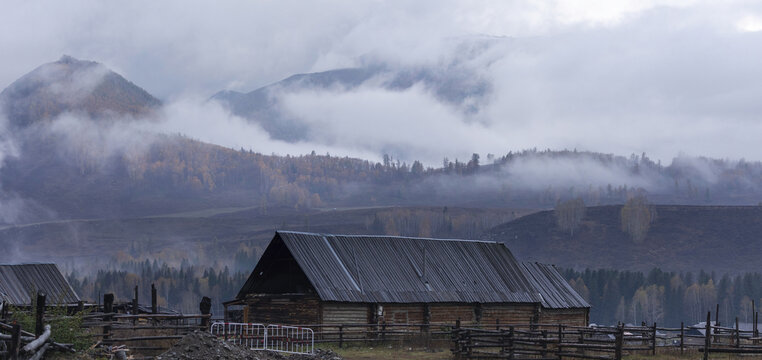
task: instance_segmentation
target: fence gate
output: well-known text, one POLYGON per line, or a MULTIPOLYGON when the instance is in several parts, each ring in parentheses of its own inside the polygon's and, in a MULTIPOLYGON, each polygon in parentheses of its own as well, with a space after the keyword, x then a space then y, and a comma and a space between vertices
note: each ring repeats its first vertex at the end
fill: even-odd
POLYGON ((216 322, 211 325, 210 332, 220 338, 233 343, 247 346, 255 350, 265 350, 265 346, 267 337, 267 332, 266 328, 263 324, 251 323, 236 323, 216 322))
POLYGON ((314 335, 311 329, 303 327, 276 325, 268 325, 267 330, 266 349, 285 353, 304 354, 312 354, 314 351, 314 335))
POLYGON ((238 323, 216 322, 211 325, 210 332, 214 335, 225 340, 233 343, 247 346, 254 350, 270 350, 280 352, 298 354, 314 354, 314 332, 309 328, 293 326, 273 325, 266 326, 262 324, 252 323, 238 323))

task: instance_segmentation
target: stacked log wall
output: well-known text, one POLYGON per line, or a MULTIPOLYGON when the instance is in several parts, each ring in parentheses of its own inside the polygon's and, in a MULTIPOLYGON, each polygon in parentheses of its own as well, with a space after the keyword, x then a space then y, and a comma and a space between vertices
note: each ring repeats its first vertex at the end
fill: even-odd
POLYGON ((320 315, 321 301, 316 295, 286 295, 278 294, 276 295, 250 295, 246 297, 246 303, 248 310, 247 322, 253 323, 274 324, 285 324, 289 325, 302 324, 314 324, 320 322, 320 315))
POLYGON ((560 324, 576 326, 588 326, 588 309, 584 308, 558 309, 550 309, 542 308, 540 315, 540 322, 544 324, 560 324))

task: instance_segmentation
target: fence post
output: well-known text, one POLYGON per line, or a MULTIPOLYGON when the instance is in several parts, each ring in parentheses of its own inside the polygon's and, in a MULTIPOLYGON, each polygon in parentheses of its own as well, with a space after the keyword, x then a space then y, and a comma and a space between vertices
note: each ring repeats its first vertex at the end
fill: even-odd
POLYGON ((509 343, 508 341, 509 347, 509 359, 513 359, 515 355, 514 348, 514 326, 510 326, 509 329, 509 343))
POLYGON ((548 336, 547 330, 542 330, 541 332, 543 340, 541 345, 543 350, 542 349, 541 356, 543 358, 545 358, 547 354, 546 349, 547 351, 547 334, 548 336))
MULTIPOLYGON (((138 296, 138 285, 135 285, 134 290, 134 297, 132 303, 132 315, 139 315, 138 302, 139 297, 138 296)), ((135 325, 137 321, 137 318, 133 318, 133 325, 135 325)))
POLYGON ((740 338, 739 321, 737 316, 735 319, 735 347, 738 348, 740 347, 740 338))
MULTIPOLYGON (((381 331, 381 338, 382 342, 385 342, 386 338, 386 323, 385 318, 382 322, 381 331)), ((459 323, 457 326, 459 327, 459 323)))
POLYGON ((343 346, 343 325, 339 325, 339 348, 342 348, 343 346))
POLYGON ((21 328, 20 324, 15 323, 12 325, 11 336, 11 341, 8 347, 9 358, 13 360, 18 360, 19 351, 21 346, 20 339, 21 328))
POLYGON ((113 293, 104 294, 104 313, 103 320, 104 324, 103 329, 103 339, 106 340, 110 338, 111 334, 110 335, 111 329, 111 321, 113 309, 114 295, 113 293))
POLYGON ((152 282, 151 287, 151 306, 152 314, 157 314, 158 312, 157 297, 157 290, 155 286, 152 282))
POLYGON ((46 294, 42 292, 38 292, 36 299, 36 314, 35 333, 35 337, 39 337, 43 333, 44 329, 44 318, 46 298, 46 294))
POLYGON ((754 314, 754 345, 757 345, 757 339, 755 339, 759 337, 759 312, 755 311, 754 314))
POLYGON ((703 360, 708 360, 708 356, 711 344, 711 312, 708 312, 707 315, 705 330, 706 334, 705 335, 705 340, 704 349, 703 360))
POLYGON ((656 324, 654 321, 651 334, 652 336, 652 342, 651 347, 652 355, 655 355, 656 349, 656 324))
MULTIPOLYGON (((211 308, 212 304, 211 298, 204 296, 199 304, 199 309, 202 315, 210 315, 211 308)), ((208 327, 210 318, 208 317, 202 317, 201 324, 201 326, 205 328, 208 327)))
POLYGON ((681 356, 684 352, 684 322, 681 322, 680 341, 680 350, 681 356))
POLYGON ((615 358, 616 360, 620 360, 622 359, 622 355, 623 339, 624 330, 622 326, 618 326, 617 330, 615 334, 615 358))

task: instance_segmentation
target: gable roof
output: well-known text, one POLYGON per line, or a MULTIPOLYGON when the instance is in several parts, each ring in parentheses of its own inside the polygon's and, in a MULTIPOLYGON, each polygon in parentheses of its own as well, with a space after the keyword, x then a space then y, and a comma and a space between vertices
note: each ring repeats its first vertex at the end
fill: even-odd
POLYGON ((561 275, 555 267, 551 265, 532 262, 525 262, 523 265, 528 277, 532 284, 534 289, 540 293, 542 306, 546 308, 556 309, 569 308, 589 308, 591 305, 578 294, 561 275))
POLYGON ((65 304, 77 303, 81 300, 66 280, 58 268, 56 264, 20 264, 18 265, 0 265, 0 299, 17 306, 28 306, 32 303, 30 295, 37 291, 42 291, 47 295, 46 302, 50 304, 58 303, 65 304))
MULTIPOLYGON (((278 231, 268 248, 283 242, 320 297, 324 301, 396 303, 443 302, 468 302, 491 303, 501 302, 540 303, 543 299, 534 284, 528 277, 524 266, 516 260, 508 249, 501 243, 487 241, 451 240, 389 236, 337 235, 284 231, 278 231)), ((238 298, 242 298, 254 288, 256 280, 254 271, 239 293, 238 298)))

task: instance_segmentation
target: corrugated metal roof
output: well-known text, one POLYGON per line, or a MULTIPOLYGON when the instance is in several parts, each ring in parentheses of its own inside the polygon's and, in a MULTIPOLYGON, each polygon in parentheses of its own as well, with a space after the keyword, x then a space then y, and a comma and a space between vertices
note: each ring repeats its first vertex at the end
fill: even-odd
POLYGON ((546 308, 589 308, 590 306, 568 283, 561 275, 554 266, 545 264, 526 262, 522 264, 527 272, 527 276, 532 283, 533 287, 539 292, 542 298, 541 305, 546 308))
POLYGON ((0 298, 16 306, 31 305, 31 294, 36 294, 36 291, 43 291, 47 296, 46 301, 49 305, 58 303, 65 304, 77 303, 80 299, 63 276, 56 264, 20 264, 16 265, 0 265, 0 298))
MULTIPOLYGON (((279 231, 272 241, 282 240, 323 301, 394 303, 440 302, 471 302, 490 303, 499 302, 538 303, 541 299, 528 280, 522 266, 503 244, 495 242, 417 238, 385 236, 335 235, 279 231)), ((253 285, 252 281, 247 281, 238 296, 246 294, 253 285)))

